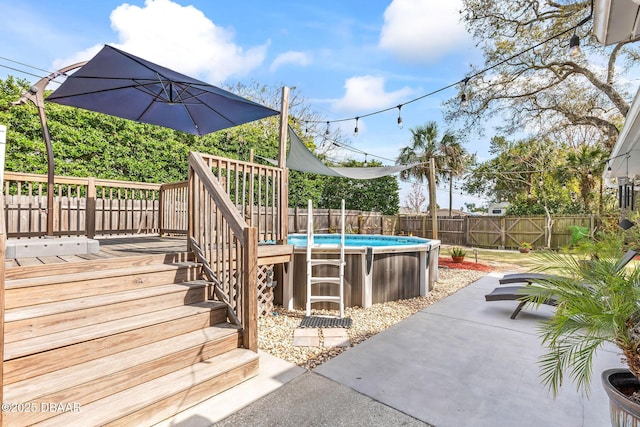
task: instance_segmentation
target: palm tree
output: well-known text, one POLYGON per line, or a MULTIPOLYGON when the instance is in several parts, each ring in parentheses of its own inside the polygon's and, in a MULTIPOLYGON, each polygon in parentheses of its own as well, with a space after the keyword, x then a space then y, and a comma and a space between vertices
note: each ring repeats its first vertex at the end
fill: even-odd
MULTIPOLYGON (((569 152, 566 157, 568 170, 571 173, 577 178, 580 191, 580 195, 587 212, 591 212, 591 202, 593 198, 593 190, 597 180, 603 173, 607 157, 607 153, 599 146, 582 145, 574 151, 569 152)), ((600 205, 602 205, 602 183, 600 178, 600 205)), ((600 206, 600 211, 602 210, 602 206, 600 206)))
POLYGON ((448 131, 439 139, 438 127, 436 122, 432 121, 415 128, 411 129, 412 137, 410 145, 402 148, 396 160, 396 164, 420 163, 416 167, 400 172, 400 179, 407 182, 411 177, 422 183, 426 180, 429 185, 429 172, 428 163, 430 158, 434 158, 436 171, 436 183, 439 178, 449 177, 450 183, 450 198, 449 203, 451 215, 452 195, 452 181, 454 176, 459 176, 469 162, 471 158, 467 152, 461 145, 454 134, 448 131))

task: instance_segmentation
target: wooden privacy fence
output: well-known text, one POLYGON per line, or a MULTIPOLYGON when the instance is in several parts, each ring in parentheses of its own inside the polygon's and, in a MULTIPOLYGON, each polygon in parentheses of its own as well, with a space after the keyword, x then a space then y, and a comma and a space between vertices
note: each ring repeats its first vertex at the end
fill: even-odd
MULTIPOLYGON (((532 243, 534 247, 545 247, 549 234, 546 225, 547 218, 543 216, 458 216, 456 217, 439 217, 437 226, 438 238, 443 244, 471 246, 490 248, 516 248, 524 241, 532 243)), ((349 210, 346 214, 346 228, 349 232, 361 234, 410 235, 419 237, 433 238, 431 215, 402 214, 389 216, 380 213, 349 210)), ((571 231, 573 226, 585 227, 590 233, 602 226, 602 221, 608 218, 584 215, 573 215, 569 216, 552 216, 553 223, 550 236, 551 248, 567 247, 571 240, 571 231)), ((339 228, 339 210, 323 209, 314 209, 314 232, 319 233, 331 233, 339 228)), ((306 233, 307 209, 289 208, 289 231, 295 233, 306 233)))
MULTIPOLYGON (((471 246, 489 248, 502 248, 513 249, 518 247, 521 242, 529 242, 535 247, 546 247, 548 240, 551 248, 561 248, 570 244, 572 236, 572 230, 574 226, 583 227, 591 233, 602 227, 604 221, 611 218, 589 215, 565 215, 561 216, 552 216, 552 228, 548 230, 546 216, 476 216, 438 217, 438 239, 445 244, 471 246)), ((430 216, 424 215, 399 215, 395 217, 385 217, 389 220, 396 217, 393 232, 397 234, 412 234, 416 236, 428 238, 432 238, 432 221, 430 216)))

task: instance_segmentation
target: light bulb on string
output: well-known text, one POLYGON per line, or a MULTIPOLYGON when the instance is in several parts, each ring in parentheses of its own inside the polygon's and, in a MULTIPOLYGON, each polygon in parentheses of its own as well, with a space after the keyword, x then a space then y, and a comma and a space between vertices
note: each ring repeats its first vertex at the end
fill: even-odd
POLYGON ((469 79, 468 77, 463 80, 464 85, 463 86, 462 93, 460 97, 460 106, 464 108, 468 106, 468 98, 466 93, 466 89, 469 79))
POLYGON ((356 116, 355 121, 354 136, 358 136, 359 128, 358 130, 358 125, 359 117, 357 117, 356 116))
POLYGON ((590 179, 594 178, 593 177, 592 171, 590 169, 587 174, 587 178, 590 179))
POLYGON ((367 163, 367 153, 365 153, 365 157, 364 164, 366 167, 367 163))
POLYGON ((577 57, 581 52, 580 47, 580 39, 576 32, 571 38, 569 44, 570 52, 570 56, 573 58, 577 57))
POLYGON ((326 127, 325 135, 329 136, 328 135, 330 134, 329 126, 330 128, 330 123, 328 120, 326 123, 327 126, 326 127))
POLYGON ((402 106, 401 104, 397 106, 398 110, 398 114, 397 123, 399 128, 402 129, 403 127, 403 121, 401 115, 401 110, 402 106))
POLYGON ((308 127, 308 121, 305 121, 305 135, 308 135, 309 130, 308 127))

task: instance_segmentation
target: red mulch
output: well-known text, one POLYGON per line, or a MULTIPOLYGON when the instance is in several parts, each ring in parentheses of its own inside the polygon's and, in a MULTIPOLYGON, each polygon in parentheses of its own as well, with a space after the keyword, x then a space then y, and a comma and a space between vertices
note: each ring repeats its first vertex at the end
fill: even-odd
POLYGON ((486 272, 490 272, 494 270, 494 268, 490 266, 484 264, 478 263, 471 261, 465 261, 458 263, 452 262, 451 258, 439 257, 439 261, 438 259, 439 266, 443 266, 448 268, 452 268, 481 271, 486 272))

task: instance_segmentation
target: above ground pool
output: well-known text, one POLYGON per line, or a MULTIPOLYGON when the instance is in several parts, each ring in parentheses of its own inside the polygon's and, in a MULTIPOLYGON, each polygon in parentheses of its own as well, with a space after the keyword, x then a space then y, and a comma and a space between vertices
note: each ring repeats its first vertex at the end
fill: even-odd
MULTIPOLYGON (((356 306, 367 307, 377 303, 415 297, 427 294, 437 277, 437 264, 440 241, 408 236, 366 235, 347 234, 345 238, 345 259, 344 294, 346 307, 356 306)), ((306 277, 307 269, 306 256, 307 234, 293 234, 288 236, 288 243, 294 246, 293 260, 289 269, 283 290, 283 304, 287 309, 304 308, 306 303, 306 277)), ((339 254, 340 234, 314 234, 313 258, 338 258, 339 254)), ((337 266, 322 265, 314 267, 314 276, 336 276, 337 266)), ((319 284, 319 292, 324 295, 338 295, 337 286, 329 284, 319 284)), ((312 309, 335 309, 338 305, 329 303, 317 303, 312 305, 312 309)))
MULTIPOLYGON (((429 239, 413 237, 378 235, 361 235, 347 234, 345 237, 345 247, 352 247, 360 246, 365 247, 401 246, 420 245, 430 243, 429 239)), ((314 237, 314 244, 319 245, 340 245, 340 234, 316 234, 314 237)), ((306 247, 307 243, 307 234, 292 234, 288 236, 288 244, 298 247, 306 247)))

